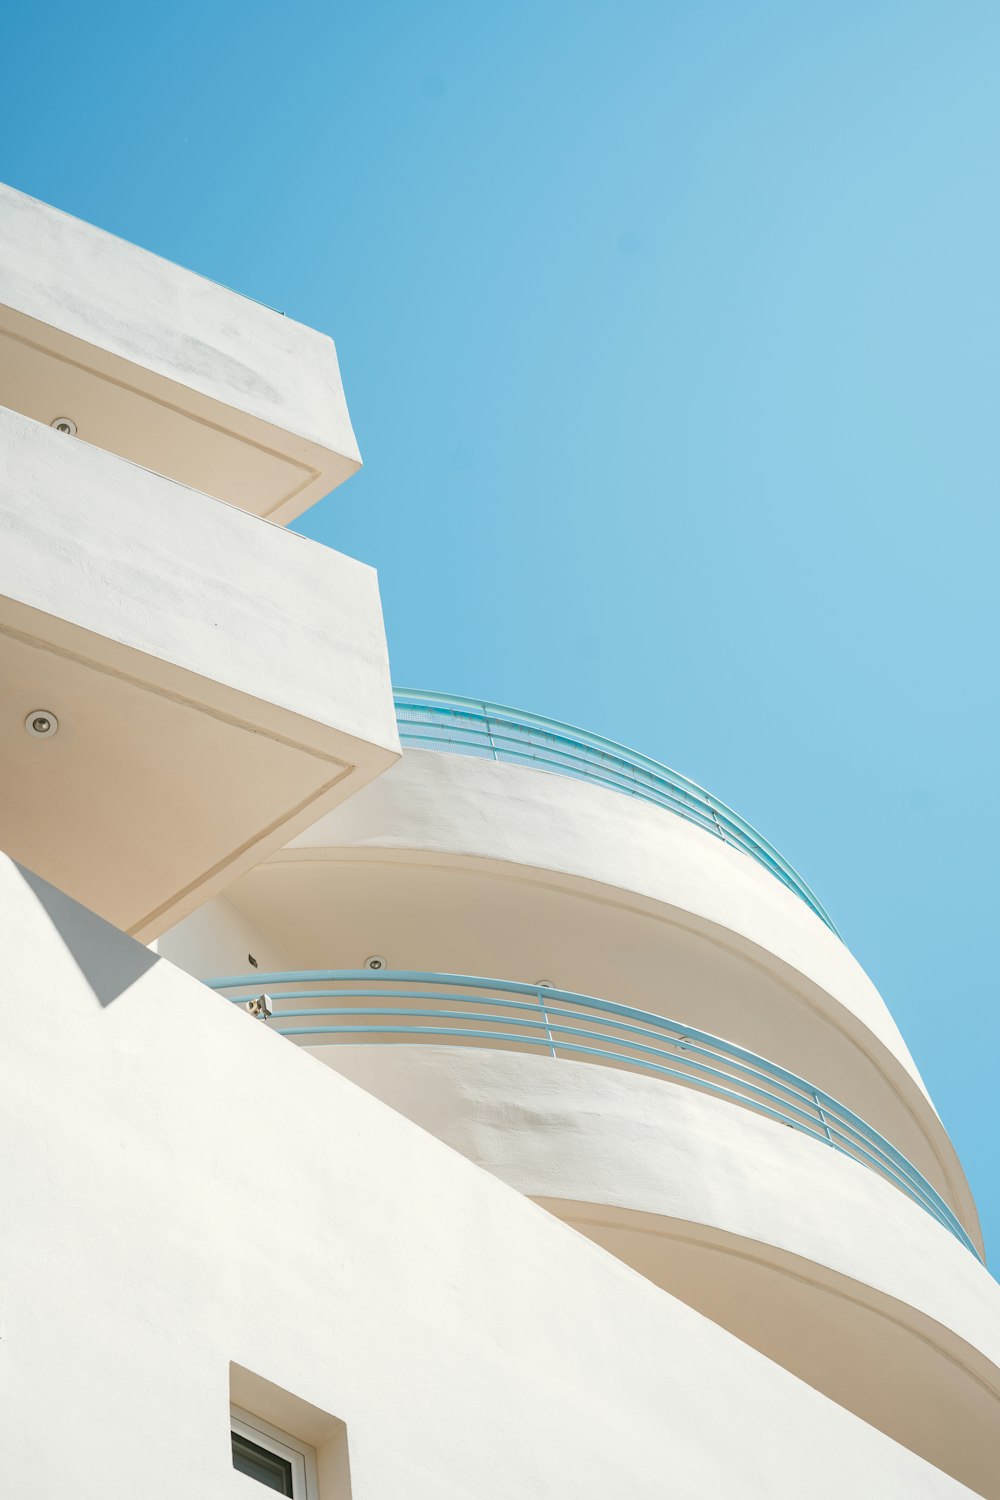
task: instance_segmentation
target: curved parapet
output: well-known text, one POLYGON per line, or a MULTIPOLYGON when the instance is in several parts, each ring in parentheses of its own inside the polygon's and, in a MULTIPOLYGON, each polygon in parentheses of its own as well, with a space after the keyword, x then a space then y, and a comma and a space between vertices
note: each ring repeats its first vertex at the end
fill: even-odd
POLYGON ((295 967, 359 966, 374 953, 394 968, 502 975, 529 983, 538 981, 675 1017, 742 1045, 815 1083, 869 1122, 928 1177, 981 1247, 976 1211, 960 1165, 897 1028, 875 988, 843 943, 803 900, 748 854, 666 809, 579 778, 461 755, 409 749, 400 764, 241 879, 229 892, 237 908, 295 958, 295 967))
POLYGON ((374 1047, 315 1045, 314 1054, 465 1155, 531 1197, 654 1281, 870 1423, 985 1496, 1000 1496, 1000 1288, 954 1236, 876 1175, 805 1135, 685 1087, 607 1068, 516 1053, 426 1046, 374 1047))
POLYGON ((329 857, 336 850, 385 850, 490 862, 511 879, 519 867, 587 884, 595 898, 611 904, 624 895, 673 911, 688 926, 788 968, 831 995, 882 1041, 917 1079, 916 1068, 877 991, 842 942, 807 907, 755 861, 695 825, 643 800, 625 798, 594 784, 528 768, 432 752, 408 750, 392 774, 340 813, 321 819, 271 860, 275 864, 329 857))
POLYGON ((875 1172, 914 1201, 975 1254, 976 1248, 956 1216, 920 1171, 863 1119, 807 1080, 733 1043, 677 1020, 589 996, 486 977, 417 972, 391 972, 373 967, 359 970, 256 973, 207 979, 205 983, 300 1045, 325 1047, 359 1042, 388 1045, 447 1043, 453 1046, 539 1052, 554 1059, 578 1059, 670 1080, 733 1103, 803 1134, 875 1172))
POLYGON ((807 883, 762 834, 713 794, 674 770, 621 744, 565 723, 493 703, 418 690, 395 688, 394 699, 402 744, 408 748, 437 750, 525 766, 581 780, 662 807, 748 855, 794 893, 835 933, 833 921, 807 883))

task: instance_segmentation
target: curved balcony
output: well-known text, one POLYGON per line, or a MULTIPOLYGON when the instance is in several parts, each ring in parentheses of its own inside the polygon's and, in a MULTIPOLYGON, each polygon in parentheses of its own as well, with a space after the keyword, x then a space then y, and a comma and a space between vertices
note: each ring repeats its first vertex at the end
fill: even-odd
POLYGON ((537 1052, 650 1074, 714 1095, 805 1134, 874 1171, 912 1199, 978 1256, 976 1247, 953 1212, 919 1170, 878 1132, 838 1101, 799 1076, 734 1043, 651 1012, 539 984, 532 985, 481 977, 411 971, 375 971, 365 969, 259 973, 205 980, 207 986, 239 1005, 268 992, 271 1028, 306 1045, 357 1044, 453 1045, 537 1052))
POLYGON ((879 1131, 927 1177, 980 1246, 975 1206, 957 1156, 883 999, 847 947, 810 908, 762 865, 699 826, 641 798, 614 795, 596 783, 475 756, 408 749, 397 764, 234 884, 223 903, 169 937, 159 950, 196 976, 241 973, 250 951, 268 971, 361 967, 371 953, 396 970, 499 976, 530 983, 542 976, 558 988, 676 1017, 770 1059, 826 1091, 879 1131))
POLYGON ((589 782, 667 809, 753 858, 810 907, 835 934, 840 935, 830 917, 808 885, 768 841, 736 813, 697 784, 665 766, 612 741, 559 722, 492 703, 398 687, 393 692, 402 747, 435 750, 530 767, 589 782))

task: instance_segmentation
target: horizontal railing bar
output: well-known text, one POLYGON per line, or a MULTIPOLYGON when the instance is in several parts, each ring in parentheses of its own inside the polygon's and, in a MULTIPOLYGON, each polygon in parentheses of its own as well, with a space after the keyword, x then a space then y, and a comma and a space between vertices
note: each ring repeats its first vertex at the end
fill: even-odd
MULTIPOLYGON (((454 723, 456 718, 492 725, 499 721, 505 722, 515 729, 540 732, 549 739, 557 739, 571 745, 589 748, 648 774, 655 779, 687 793, 739 827, 756 846, 766 849, 772 858, 805 889, 810 890, 794 870, 754 827, 706 789, 671 768, 625 746, 577 727, 492 703, 461 699, 453 696, 400 688, 393 691, 397 709, 440 713, 444 723, 454 723)), ((495 735, 495 729, 491 728, 476 732, 495 735)), ((403 720, 404 724, 421 721, 403 720)))
MULTIPOLYGON (((561 774, 585 780, 653 802, 668 809, 683 810, 683 814, 693 817, 706 829, 715 830, 720 826, 715 810, 686 800, 674 791, 655 784, 649 785, 628 778, 613 767, 596 764, 592 761, 580 760, 579 766, 563 764, 568 757, 558 757, 550 752, 540 753, 543 747, 530 747, 522 742, 516 749, 508 749, 504 746, 478 745, 472 748, 484 750, 484 757, 497 751, 502 756, 561 774)), ((464 746, 467 742, 456 736, 447 737, 404 732, 403 739, 412 748, 426 747, 439 749, 464 746)), ((753 843, 735 829, 730 829, 730 835, 748 850, 755 849, 753 843)))
MULTIPOLYGON (((681 1046, 687 1055, 700 1054, 717 1060, 728 1059, 733 1067, 779 1086, 816 1109, 815 1090, 804 1082, 800 1085, 770 1076, 763 1068, 701 1045, 693 1041, 691 1033, 687 1032, 670 1039, 673 1045, 681 1046)), ((382 990, 314 990, 298 991, 282 996, 286 1000, 361 998, 372 994, 375 998, 449 1001, 452 996, 430 992, 382 990)), ((338 1005, 335 1009, 299 1011, 275 1010, 272 1018, 297 1018, 309 1015, 355 1014, 418 1015, 434 1014, 443 1016, 462 1015, 466 1012, 435 1011, 429 1012, 399 1008, 350 1007, 338 1005)), ((499 999, 490 997, 490 1004, 537 1014, 540 1004, 499 999)), ((657 1039, 660 1032, 618 1021, 618 1031, 657 1039)), ((581 1013, 544 1003, 545 1015, 577 1018, 581 1013)), ((485 1004, 484 997, 460 996, 473 1005, 485 1004)), ((243 1003, 246 997, 227 997, 237 1003, 243 1003)))
POLYGON ((396 707, 449 710, 478 719, 489 718, 540 730, 544 733, 563 736, 615 756, 621 756, 623 751, 638 764, 658 775, 665 773, 697 794, 709 797, 705 789, 685 776, 638 752, 633 752, 620 744, 579 727, 485 700, 474 700, 416 689, 393 688, 396 707))
MULTIPOLYGON (((373 995, 377 998, 400 997, 397 988, 379 989, 372 986, 391 977, 394 983, 423 983, 528 995, 537 999, 540 987, 522 982, 497 980, 483 976, 428 974, 422 971, 374 971, 362 970, 279 971, 243 976, 232 976, 206 981, 214 990, 315 980, 328 982, 356 980, 367 981, 361 990, 315 991, 285 998, 320 998, 329 993, 355 997, 373 995)), ((824 1108, 837 1112, 864 1132, 870 1129, 867 1123, 841 1103, 782 1066, 718 1036, 647 1011, 594 997, 543 985, 546 1003, 557 1000, 637 1020, 661 1030, 683 1033, 685 1038, 699 1041, 753 1065, 762 1065, 773 1075, 791 1086, 817 1095, 824 1108)), ((422 990, 403 997, 427 998, 426 991, 422 990)))
MULTIPOLYGON (((706 1055, 730 1055, 740 1060, 738 1064, 762 1077, 769 1076, 759 1067, 760 1063, 790 1092, 799 1093, 811 1101, 815 1091, 811 1085, 775 1065, 716 1037, 645 1012, 603 1001, 546 988, 545 1009, 550 1014, 575 1015, 573 1011, 563 1011, 549 1003, 551 998, 569 999, 590 1009, 640 1018, 660 1031, 681 1034, 674 1041, 682 1041, 687 1051, 697 1050, 696 1043, 711 1043, 716 1050, 706 1049, 706 1055)), ((449 1000, 452 996, 430 992, 366 987, 362 989, 298 991, 283 995, 284 1000, 373 997, 390 999, 449 1000)), ((274 974, 255 975, 255 986, 286 982, 281 976, 274 974)), ((495 1004, 538 1010, 538 1000, 532 1005, 522 1002, 493 1000, 495 1004)), ((491 985, 488 981, 466 980, 471 987, 513 989, 514 986, 491 985)), ((235 988, 239 982, 210 981, 211 988, 235 988)), ((621 1025, 621 1030, 633 1030, 648 1036, 654 1034, 647 1029, 621 1025)), ((253 996, 229 996, 237 1004, 253 996)), ((532 986, 519 987, 524 993, 535 994, 532 986)), ((482 997, 468 996, 470 1003, 476 1003, 482 997)), ((840 1107, 830 1099, 830 1111, 840 1107)), ((442 976, 437 982, 449 982, 442 976)))
MULTIPOLYGON (((302 1011, 274 1010, 271 1019, 293 1019, 311 1016, 354 1015, 416 1016, 458 1019, 474 1013, 470 1011, 426 1010, 404 1007, 339 1006, 331 1009, 313 1009, 302 1011)), ((678 1038, 675 1044, 682 1047, 686 1057, 692 1057, 691 1067, 726 1076, 693 1059, 693 1054, 698 1053, 718 1059, 716 1054, 706 1049, 691 1045, 683 1038, 678 1038)), ((539 1005, 530 1006, 522 1002, 506 1002, 491 997, 488 1004, 539 1013, 539 1005)), ((545 1029, 546 1021, 535 1019, 530 1015, 509 1018, 513 1024, 545 1029)), ((600 1039, 604 1034, 554 1024, 550 1029, 600 1039)), ((547 1017, 560 1016, 579 1019, 579 1013, 545 1005, 543 1014, 547 1017)), ((735 1060, 732 1065, 759 1078, 773 1082, 765 1072, 735 1060)), ((816 1111, 811 1092, 792 1091, 791 1086, 778 1082, 789 1093, 794 1092, 816 1111)), ((639 1027, 623 1025, 618 1030, 648 1037, 656 1034, 639 1027)), ((652 1048, 630 1043, 642 1050, 665 1056, 662 1048, 652 1048)), ((297 999, 311 997, 307 994, 287 997, 297 999)), ((413 998, 444 998, 431 995, 424 997, 414 995, 413 998)), ((469 997, 470 1004, 476 1004, 474 997, 469 997)), ((330 997, 328 992, 323 992, 323 998, 330 997)), ((795 1104, 789 1103, 789 1108, 796 1108, 795 1104)), ((319 992, 311 992, 318 997, 319 992)), ((480 999, 479 1004, 487 1003, 480 999)))
POLYGON ((809 1134, 883 1175, 925 1208, 976 1253, 975 1248, 956 1216, 919 1170, 889 1142, 846 1106, 794 1073, 728 1040, 646 1010, 550 987, 478 976, 364 969, 358 970, 266 971, 206 980, 211 989, 251 991, 226 997, 233 1003, 245 1003, 265 987, 323 983, 327 988, 286 990, 279 997, 285 1004, 313 1000, 334 1002, 332 1009, 274 1010, 272 1021, 339 1015, 409 1018, 410 1026, 342 1026, 274 1027, 281 1035, 440 1035, 477 1040, 510 1041, 519 1045, 592 1055, 657 1072, 691 1086, 709 1091, 809 1134), (484 1031, 479 1027, 414 1027, 412 1018, 502 1023, 505 1017, 482 1015, 485 1005, 517 1014, 507 1017, 522 1033, 484 1031), (567 1042, 567 1035, 591 1042, 616 1041, 631 1050, 625 1053, 567 1042), (400 1001, 461 1003, 471 1010, 419 1009, 400 1001), (396 1001, 386 1006, 346 1006, 344 1000, 396 1001), (564 1023, 589 1020, 608 1028, 613 1034, 564 1023), (663 1045, 678 1049, 680 1056, 663 1051, 663 1045))
MULTIPOLYGON (((850 1124, 863 1136, 871 1135, 871 1127, 843 1104, 771 1060, 764 1059, 726 1039, 634 1007, 544 986, 545 1001, 562 1000, 591 1009, 639 1020, 658 1029, 674 1031, 741 1059, 753 1066, 762 1064, 775 1078, 780 1078, 789 1086, 817 1096, 822 1107, 850 1124)), ((354 997, 373 995, 377 998, 400 997, 396 989, 372 989, 376 979, 373 971, 363 970, 279 972, 209 981, 212 988, 231 988, 252 985, 290 983, 305 980, 329 981, 359 979, 367 982, 362 990, 333 992, 354 997)), ((537 998, 539 987, 522 982, 497 980, 481 976, 426 974, 422 971, 378 971, 378 981, 391 977, 397 983, 421 982, 523 994, 537 998)), ((885 1148, 904 1171, 916 1171, 906 1157, 885 1141, 885 1148)), ((329 992, 314 992, 293 998, 320 998, 329 992)), ((411 998, 427 998, 426 991, 412 993, 411 998)), ((447 996, 435 996, 447 1001, 447 996)))
MULTIPOLYGON (((443 709, 430 700, 439 695, 421 694, 398 688, 394 693, 397 709, 411 707, 425 711, 442 713, 442 724, 454 724, 456 719, 468 719, 470 724, 478 723, 492 725, 499 721, 506 723, 516 730, 541 732, 548 739, 592 749, 684 792, 733 822, 757 844, 768 849, 772 856, 798 880, 797 874, 759 832, 745 820, 703 787, 668 767, 622 745, 578 728, 488 703, 480 704, 454 699, 443 709), (416 705, 410 701, 419 696, 429 700, 416 705), (450 704, 465 703, 464 709, 457 711, 450 704)), ((496 736, 494 727, 475 732, 496 736)), ((403 720, 405 724, 423 722, 419 720, 403 720)))
MULTIPOLYGON (((694 786, 683 786, 634 762, 619 753, 597 761, 583 753, 589 747, 561 737, 545 736, 549 743, 524 737, 523 733, 499 733, 495 721, 484 719, 473 721, 483 728, 462 725, 451 719, 439 724, 425 720, 403 720, 407 734, 420 727, 429 731, 425 738, 443 742, 455 741, 479 734, 486 742, 481 748, 513 747, 510 752, 528 755, 536 751, 577 764, 589 770, 598 767, 610 771, 623 767, 637 775, 647 778, 649 786, 667 786, 671 795, 684 800, 690 805, 715 811, 709 798, 694 786)), ((519 731, 521 726, 511 725, 519 731)))
MULTIPOLYGON (((706 789, 666 766, 612 741, 605 741, 582 730, 574 730, 574 739, 544 728, 543 732, 547 739, 585 748, 597 748, 598 753, 608 755, 615 763, 646 775, 659 786, 668 786, 671 792, 679 792, 726 820, 732 832, 745 838, 748 848, 764 853, 800 887, 816 904, 816 896, 798 873, 754 826, 706 789)), ((492 748, 488 741, 497 741, 496 725, 499 715, 468 712, 459 716, 449 710, 450 718, 442 715, 441 722, 405 718, 402 722, 403 731, 410 733, 418 723, 431 730, 440 727, 445 736, 449 726, 457 730, 452 739, 466 738, 471 732, 487 737, 487 743, 479 748, 492 748), (456 718, 468 718, 469 724, 456 723, 456 718), (478 723, 485 727, 471 727, 478 723)), ((518 739, 513 736, 504 737, 522 753, 524 746, 546 751, 548 747, 530 739, 518 739)), ((502 719, 516 730, 527 728, 532 733, 532 724, 525 724, 511 711, 502 719)), ((594 768, 595 762, 577 756, 581 764, 594 768)), ((397 707, 405 706, 397 692, 397 707)), ((523 720, 531 720, 532 715, 522 715, 523 720)), ((545 720, 536 720, 537 724, 545 724, 545 720)))
MULTIPOLYGON (((483 752, 483 758, 500 755, 542 769, 584 780, 645 800, 674 811, 721 837, 723 824, 735 845, 756 856, 764 852, 754 842, 723 818, 710 805, 700 805, 662 784, 639 782, 617 771, 615 767, 577 758, 577 764, 563 764, 571 758, 522 741, 512 749, 503 745, 485 744, 472 747, 483 752)), ((467 743, 462 737, 412 733, 404 724, 402 738, 411 748, 425 747, 443 749, 464 747, 467 743)))
MULTIPOLYGON (((517 737, 498 734, 495 728, 448 732, 455 726, 441 726, 441 733, 415 734, 416 721, 404 721, 403 728, 407 738, 421 740, 435 745, 465 743, 469 734, 480 734, 487 742, 475 748, 518 756, 522 759, 554 764, 558 769, 564 769, 563 762, 583 778, 594 779, 594 772, 601 772, 599 779, 633 793, 637 788, 658 793, 671 803, 702 813, 707 825, 722 814, 728 823, 729 818, 708 801, 634 766, 619 756, 613 761, 596 761, 572 750, 566 750, 517 737), (635 776, 638 769, 649 781, 638 781, 635 776)), ((437 726, 423 725, 430 732, 437 726)), ((733 832, 739 832, 734 823, 733 832)))
MULTIPOLYGON (((432 974, 422 971, 376 970, 342 970, 278 971, 226 977, 204 981, 213 989, 249 988, 288 983, 317 982, 366 981, 363 989, 331 992, 359 997, 370 994, 378 998, 390 998, 399 994, 397 988, 372 988, 389 979, 395 984, 414 983, 450 986, 532 996, 536 1001, 541 988, 547 1007, 550 1001, 562 1001, 638 1021, 662 1030, 683 1033, 685 1037, 714 1046, 753 1065, 763 1064, 767 1070, 787 1083, 811 1092, 813 1087, 808 1081, 777 1064, 716 1035, 657 1014, 585 994, 561 990, 553 986, 539 986, 519 981, 504 981, 482 976, 450 974, 432 974)), ((840 1110, 846 1108, 829 1096, 821 1095, 825 1105, 840 1110)), ((413 992, 413 998, 423 998, 426 991, 413 992)), ((854 1116, 857 1123, 864 1126, 865 1122, 854 1116)), ((330 992, 315 992, 317 997, 330 992)))

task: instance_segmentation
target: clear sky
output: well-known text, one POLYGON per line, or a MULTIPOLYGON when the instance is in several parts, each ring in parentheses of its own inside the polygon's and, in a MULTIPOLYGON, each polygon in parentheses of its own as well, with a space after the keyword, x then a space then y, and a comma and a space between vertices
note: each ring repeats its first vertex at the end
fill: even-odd
POLYGON ((1000 1025, 994 952, 997 881, 998 368, 1000 364, 1000 9, 993 0, 677 3, 660 0, 458 0, 122 5, 50 3, 5 11, 0 178, 335 335, 366 470, 300 522, 300 529, 379 568, 396 681, 510 702, 620 739, 699 780, 760 828, 807 878, 888 1000, 963 1157, 996 1259, 1000 1254, 1000 1118, 996 1086, 1000 1025))

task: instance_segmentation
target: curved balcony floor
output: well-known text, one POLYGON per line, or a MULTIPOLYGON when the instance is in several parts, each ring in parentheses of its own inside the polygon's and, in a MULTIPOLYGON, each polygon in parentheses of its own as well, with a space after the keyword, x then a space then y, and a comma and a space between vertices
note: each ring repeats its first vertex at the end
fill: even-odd
POLYGON ((980 1263, 930 1217, 868 1170, 790 1130, 683 1087, 581 1063, 459 1048, 316 1046, 313 1054, 477 1163, 525 1193, 645 1275, 856 1414, 989 1499, 1000 1496, 1000 1289, 980 1263))

